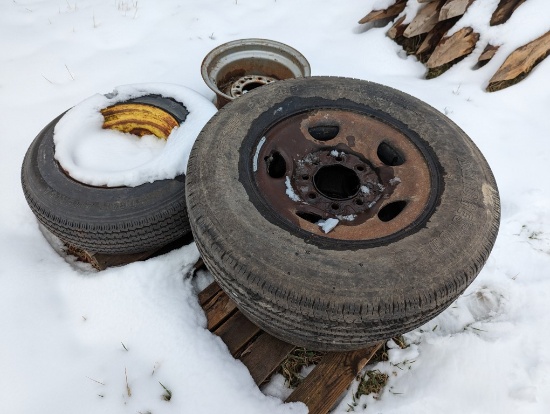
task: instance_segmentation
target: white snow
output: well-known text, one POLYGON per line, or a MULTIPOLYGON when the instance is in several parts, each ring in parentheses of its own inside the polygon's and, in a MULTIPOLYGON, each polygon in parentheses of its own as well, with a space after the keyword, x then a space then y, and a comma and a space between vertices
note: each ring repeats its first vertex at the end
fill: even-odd
POLYGON ((266 138, 265 136, 261 138, 256 148, 256 150, 253 159, 253 171, 256 172, 258 168, 258 159, 259 153, 262 147, 266 140, 266 138))
POLYGON ((180 85, 157 83, 118 86, 109 94, 95 94, 72 108, 59 120, 54 130, 55 157, 63 168, 72 178, 86 184, 101 186, 133 186, 164 179, 171 179, 185 172, 190 151, 196 138, 206 123, 216 111, 214 104, 193 90, 180 85), (104 120, 100 110, 118 103, 149 94, 153 94, 174 99, 184 105, 189 112, 183 123, 178 127, 174 128, 166 140, 149 135, 140 138, 132 134, 101 128, 104 120))
POLYGON ((354 214, 347 214, 349 215, 342 216, 338 216, 336 217, 340 220, 347 221, 353 221, 358 216, 354 214))
POLYGON ((296 193, 293 188, 289 177, 287 175, 285 178, 286 194, 291 200, 296 202, 301 201, 301 198, 296 193))
MULTIPOLYGON (((268 38, 292 45, 309 59, 314 75, 348 76, 385 84, 418 97, 452 118, 483 151, 498 181, 502 204, 502 219, 499 237, 487 264, 467 291, 448 309, 426 325, 406 335, 411 347, 390 349, 390 361, 371 367, 389 373, 391 380, 378 399, 363 395, 353 412, 396 414, 547 414, 550 410, 550 313, 547 306, 550 295, 550 184, 547 167, 550 163, 550 116, 550 58, 540 63, 528 77, 513 87, 491 94, 484 91, 488 81, 512 50, 549 30, 550 3, 546 0, 525 1, 506 24, 490 28, 486 19, 497 0, 475 1, 466 16, 482 34, 474 52, 439 78, 424 81, 425 67, 385 36, 385 29, 355 23, 370 11, 373 2, 242 0, 91 1, 15 0, 0 4, 0 105, 2 116, 2 201, 0 205, 1 265, 0 270, 0 413, 191 413, 195 414, 306 413, 303 404, 283 404, 280 398, 266 396, 257 389, 244 366, 232 358, 223 343, 204 328, 205 319, 198 305, 194 284, 183 277, 199 254, 192 245, 154 259, 98 273, 56 252, 44 237, 22 194, 20 179, 21 160, 34 137, 51 119, 89 96, 107 93, 120 84, 165 83, 184 85, 213 101, 214 95, 203 82, 199 71, 203 57, 213 48, 229 40, 252 37, 268 38), (502 44, 492 61, 478 70, 472 70, 487 42, 502 44), (172 400, 164 401, 160 382, 172 391, 172 400), (132 392, 128 397, 126 375, 132 392)), ((354 382, 333 413, 347 413, 358 385, 354 382)), ((283 397, 288 393, 277 378, 266 393, 283 397)), ((419 5, 410 0, 408 11, 419 5)))
POLYGON ((339 221, 339 219, 335 218, 329 218, 325 220, 319 220, 317 223, 321 228, 325 234, 330 232, 332 230, 338 225, 339 221))
POLYGON ((402 182, 400 178, 399 177, 395 177, 389 180, 390 185, 394 186, 402 182))

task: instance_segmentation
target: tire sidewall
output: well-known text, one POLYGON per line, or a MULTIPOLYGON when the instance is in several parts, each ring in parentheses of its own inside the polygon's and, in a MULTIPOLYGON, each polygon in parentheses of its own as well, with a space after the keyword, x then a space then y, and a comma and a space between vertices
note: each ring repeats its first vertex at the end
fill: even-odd
POLYGON ((224 107, 202 131, 191 154, 188 181, 188 201, 190 205, 200 205, 201 212, 191 208, 190 217, 198 247, 214 270, 214 276, 247 315, 264 328, 281 337, 300 334, 286 332, 278 327, 277 317, 265 321, 266 315, 281 312, 297 326, 314 321, 347 323, 350 331, 360 326, 392 325, 394 330, 418 326, 444 309, 464 290, 478 273, 492 247, 497 231, 500 211, 496 183, 481 153, 461 129, 433 108, 415 98, 387 87, 369 82, 341 78, 313 77, 306 80, 281 81, 252 92, 224 107), (331 101, 334 107, 363 108, 404 132, 419 139, 424 151, 435 156, 437 175, 441 180, 431 211, 405 234, 383 243, 339 243, 293 230, 274 215, 255 189, 251 169, 253 150, 265 131, 278 122, 304 108, 329 107, 331 101), (225 259, 213 264, 211 252, 225 259), (214 169, 208 162, 200 161, 206 158, 217 161, 214 169))
MULTIPOLYGON (((185 175, 181 175, 169 180, 160 180, 133 187, 95 187, 78 182, 66 174, 54 157, 55 147, 53 138, 55 127, 64 114, 64 112, 48 124, 38 135, 31 144, 24 158, 21 175, 24 194, 31 209, 41 223, 52 233, 68 244, 92 252, 115 254, 135 253, 157 248, 186 234, 190 230, 185 202, 185 175), (101 239, 112 238, 106 247, 101 239), (147 227, 151 228, 151 235, 147 236, 147 227), (168 223, 165 229, 161 228, 164 222, 168 223)), ((178 119, 184 121, 186 114, 180 110, 175 112, 173 107, 176 103, 169 102, 168 111, 174 113, 178 119)))

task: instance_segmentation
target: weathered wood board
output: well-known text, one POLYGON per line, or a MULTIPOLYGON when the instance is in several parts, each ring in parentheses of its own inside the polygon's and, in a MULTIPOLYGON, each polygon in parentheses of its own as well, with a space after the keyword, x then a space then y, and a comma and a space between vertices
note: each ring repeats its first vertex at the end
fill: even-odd
MULTIPOLYGON (((295 346, 275 338, 261 330, 245 318, 215 282, 199 293, 199 302, 205 311, 209 329, 224 341, 232 355, 240 359, 247 368, 257 385, 264 383, 279 367, 288 354, 294 350, 295 346)), ((335 352, 327 353, 313 370, 290 395, 285 402, 303 401, 308 407, 311 414, 327 414, 350 385, 357 375, 371 359, 382 344, 382 342, 366 349, 341 353, 335 352)))

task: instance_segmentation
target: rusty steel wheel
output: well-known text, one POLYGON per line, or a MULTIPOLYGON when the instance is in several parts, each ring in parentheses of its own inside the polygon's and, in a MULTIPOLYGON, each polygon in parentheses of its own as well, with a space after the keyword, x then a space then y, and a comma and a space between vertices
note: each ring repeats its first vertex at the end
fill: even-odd
POLYGON ((486 260, 496 238, 500 213, 497 187, 487 163, 472 141, 451 121, 421 101, 393 89, 363 81, 341 78, 314 77, 278 82, 247 94, 218 112, 200 134, 190 157, 186 188, 190 220, 196 243, 214 277, 245 315, 269 333, 294 344, 322 350, 344 350, 357 349, 418 327, 444 310, 474 279, 486 260))
MULTIPOLYGON (((62 114, 45 127, 30 145, 23 162, 21 176, 23 191, 29 206, 41 224, 68 245, 92 253, 117 254, 131 254, 160 248, 190 233, 184 194, 185 188, 184 175, 169 179, 147 183, 134 187, 96 187, 80 183, 66 174, 54 157, 54 128, 61 118, 62 114)), ((102 127, 116 129, 138 135, 153 134, 162 139, 169 135, 172 129, 184 122, 188 114, 186 107, 173 99, 151 94, 132 99, 101 110, 105 120, 102 127)))
POLYGON ((153 135, 158 138, 166 140, 174 128, 180 125, 185 119, 187 115, 187 111, 184 107, 169 99, 149 95, 122 103, 116 104, 103 109, 100 111, 104 118, 103 129, 115 129, 119 131, 132 134, 141 137, 145 135, 153 135), (170 110, 170 107, 176 107, 177 110, 173 115, 170 110))

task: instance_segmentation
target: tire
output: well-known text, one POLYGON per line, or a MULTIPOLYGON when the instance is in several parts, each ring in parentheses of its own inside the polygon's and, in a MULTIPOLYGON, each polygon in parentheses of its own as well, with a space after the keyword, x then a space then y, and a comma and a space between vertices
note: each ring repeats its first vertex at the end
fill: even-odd
POLYGON ((447 308, 467 287, 483 267, 496 238, 501 212, 496 182, 482 154, 458 126, 425 103, 389 87, 349 78, 312 77, 277 82, 251 92, 222 108, 203 129, 192 149, 186 181, 186 192, 190 221, 197 246, 215 279, 248 318, 269 333, 292 344, 318 350, 341 351, 358 349, 417 328, 447 308), (331 231, 331 219, 340 221, 331 231))
MULTIPOLYGON (((115 254, 128 254, 142 252, 159 248, 188 234, 190 230, 185 201, 185 176, 181 175, 173 179, 161 180, 132 187, 96 187, 83 184, 69 177, 54 158, 54 128, 63 115, 63 113, 43 129, 31 144, 24 158, 21 174, 22 186, 27 202, 40 223, 65 243, 92 253, 115 254)), ((165 111, 180 123, 184 121, 188 113, 182 103, 156 95, 146 95, 126 102, 156 106, 165 111)))

